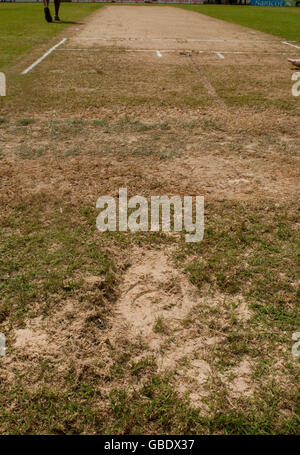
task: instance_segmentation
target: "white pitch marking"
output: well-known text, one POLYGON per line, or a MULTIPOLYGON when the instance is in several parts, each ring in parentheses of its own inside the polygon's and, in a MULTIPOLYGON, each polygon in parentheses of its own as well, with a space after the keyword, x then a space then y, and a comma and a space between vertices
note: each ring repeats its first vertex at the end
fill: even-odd
POLYGON ((161 51, 158 51, 154 49, 126 49, 126 52, 156 52, 159 57, 159 53, 161 58, 162 56, 161 52, 178 52, 178 50, 176 49, 165 49, 161 51))
MULTIPOLYGON (((148 41, 171 41, 194 42, 236 42, 261 43, 265 42, 274 43, 278 43, 281 41, 271 40, 260 40, 244 39, 246 40, 238 39, 233 39, 229 40, 221 39, 214 39, 206 40, 196 39, 174 38, 147 38, 148 41)), ((114 37, 110 38, 98 37, 93 38, 89 37, 76 37, 72 38, 69 38, 69 40, 90 40, 94 41, 98 40, 109 41, 118 41, 120 40, 127 41, 125 40, 134 41, 144 40, 144 38, 136 38, 130 37, 126 38, 122 37, 114 37)))
MULTIPOLYGON (((224 56, 223 57, 224 58, 226 57, 222 54, 226 54, 241 55, 246 54, 270 56, 268 55, 289 55, 289 53, 285 52, 272 52, 268 53, 264 52, 248 51, 223 51, 219 53, 224 56)), ((209 50, 198 50, 176 49, 165 49, 161 51, 167 53, 174 52, 178 53, 183 52, 188 52, 192 53, 193 52, 196 54, 219 54, 217 53, 219 52, 209 50)), ((129 52, 153 52, 156 50, 150 49, 127 49, 124 51, 129 52)), ((60 49, 63 50, 72 50, 70 49, 60 49)), ((221 55, 220 58, 222 58, 221 55)), ((80 49, 83 50, 85 49, 80 49)))
POLYGON ((40 63, 50 54, 57 48, 64 43, 67 39, 68 38, 64 38, 57 44, 50 49, 41 57, 37 60, 31 65, 22 72, 21 74, 24 75, 31 71, 32 69, 40 63))
MULTIPOLYGON (((62 52, 69 51, 96 51, 104 49, 102 48, 64 48, 62 49, 58 49, 58 51, 64 51, 62 52)), ((161 52, 154 49, 125 49, 126 52, 152 52, 150 53, 157 52, 161 52)), ((174 49, 170 50, 171 49, 166 49, 161 51, 162 52, 176 52, 180 51, 178 49, 174 49)))
POLYGON ((158 57, 162 57, 162 56, 161 52, 157 50, 156 53, 158 57))
MULTIPOLYGON (((223 51, 219 54, 238 55, 242 55, 246 54, 257 55, 269 56, 276 55, 290 55, 290 52, 267 52, 245 51, 223 51)), ((159 52, 170 53, 177 53, 186 52, 198 54, 216 54, 216 51, 206 50, 198 50, 176 49, 164 49, 159 52)), ((102 48, 63 48, 57 50, 63 52, 76 51, 87 51, 91 52, 95 51, 102 50, 102 48)), ((149 52, 153 53, 158 51, 155 49, 125 49, 126 52, 149 52)))
POLYGON ((295 45, 288 42, 282 42, 282 44, 288 45, 298 49, 300 49, 300 46, 295 45))
POLYGON ((220 59, 224 59, 225 58, 223 54, 220 52, 216 52, 216 53, 220 59))

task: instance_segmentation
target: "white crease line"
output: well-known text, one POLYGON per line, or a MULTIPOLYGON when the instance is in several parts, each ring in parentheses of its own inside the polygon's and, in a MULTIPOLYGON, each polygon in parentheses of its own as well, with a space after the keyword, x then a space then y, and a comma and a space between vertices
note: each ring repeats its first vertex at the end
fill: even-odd
MULTIPOLYGON (((237 55, 242 55, 247 54, 263 56, 284 55, 290 55, 290 52, 258 52, 248 50, 250 51, 221 51, 220 54, 237 55)), ((179 49, 163 49, 158 52, 171 53, 194 53, 195 55, 200 54, 217 54, 217 52, 212 50, 191 50, 183 49, 177 48, 179 49)), ((102 51, 104 48, 62 48, 57 51, 67 52, 65 51, 102 51)), ((125 49, 125 52, 148 52, 152 53, 158 51, 155 49, 125 49)))
POLYGON ((40 63, 50 54, 57 48, 64 43, 67 39, 68 38, 64 38, 57 44, 50 49, 41 57, 37 60, 31 65, 22 72, 21 74, 24 75, 31 71, 32 69, 40 63))
MULTIPOLYGON (((196 39, 174 38, 147 38, 147 41, 170 41, 193 42, 237 42, 266 43, 264 42, 273 43, 280 43, 280 41, 272 40, 258 40, 244 39, 246 40, 238 39, 227 40, 223 39, 209 39, 205 40, 201 39, 196 39)), ((113 38, 97 37, 93 38, 89 37, 73 37, 68 40, 89 40, 94 41, 98 40, 109 41, 136 41, 145 40, 145 38, 136 38, 130 37, 126 38, 122 37, 111 37, 113 38)))
POLYGON ((294 47, 295 48, 300 49, 300 46, 295 45, 288 42, 282 42, 282 44, 283 44, 294 47))
POLYGON ((159 51, 158 51, 154 49, 126 49, 126 52, 156 52, 159 57, 158 53, 159 55, 160 53, 160 57, 162 56, 161 52, 177 52, 180 50, 174 49, 166 49, 159 51))
MULTIPOLYGON (((181 50, 179 49, 166 49, 159 51, 158 51, 155 49, 125 49, 126 52, 152 52, 150 53, 156 52, 160 52, 158 53, 165 52, 178 52, 181 50)), ((104 49, 102 48, 61 48, 63 49, 58 49, 58 51, 64 51, 62 52, 69 51, 101 51, 104 49)))
MULTIPOLYGON (((211 50, 198 50, 178 49, 163 49, 165 50, 161 50, 161 52, 168 53, 182 53, 186 52, 190 53, 194 53, 195 55, 200 54, 220 54, 219 57, 221 58, 225 58, 223 54, 241 55, 246 54, 261 55, 265 56, 280 55, 289 55, 289 53, 287 52, 267 52, 245 51, 224 51, 218 52, 211 50)), ((125 49, 126 52, 155 52, 155 50, 153 49, 125 49)), ((60 49, 63 50, 69 50, 67 49, 60 49)), ((68 49, 71 50, 77 50, 75 49, 68 49)), ((80 50, 86 50, 84 49, 77 49, 80 50)))
POLYGON ((156 53, 158 57, 162 57, 162 56, 161 52, 157 50, 156 53))

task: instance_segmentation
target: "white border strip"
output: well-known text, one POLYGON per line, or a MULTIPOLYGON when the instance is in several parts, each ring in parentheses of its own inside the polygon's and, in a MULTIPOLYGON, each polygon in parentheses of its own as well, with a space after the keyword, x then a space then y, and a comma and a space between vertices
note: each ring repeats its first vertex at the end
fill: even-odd
MULTIPOLYGON (((220 51, 219 53, 225 58, 223 54, 229 55, 233 54, 234 55, 242 55, 247 54, 261 56, 286 55, 290 55, 290 52, 268 52, 246 51, 220 51)), ((177 48, 179 49, 162 49, 158 52, 163 53, 179 53, 177 54, 186 53, 194 53, 195 55, 200 54, 217 54, 218 52, 214 50, 193 50, 183 49, 177 48)), ((70 48, 66 48, 58 49, 58 51, 66 52, 73 51, 86 51, 93 52, 102 51, 104 48, 89 48, 91 47, 83 48, 70 48)), ((133 53, 138 52, 146 52, 155 53, 158 51, 155 49, 125 49, 125 52, 129 52, 133 53)))
MULTIPOLYGON (((237 42, 260 43, 275 43, 279 44, 283 42, 275 40, 252 40, 251 38, 247 39, 233 39, 229 40, 221 39, 198 39, 182 38, 184 37, 178 38, 149 38, 148 36, 147 41, 164 41, 187 42, 237 42)), ((74 40, 76 41, 80 40, 95 41, 99 40, 108 41, 139 41, 144 40, 144 38, 124 37, 113 37, 109 38, 105 37, 71 37, 70 40, 74 40)))
POLYGON ((295 45, 288 42, 282 42, 282 44, 283 44, 294 47, 295 48, 300 49, 300 46, 295 45))
POLYGON ((21 74, 24 75, 31 71, 32 69, 40 63, 50 54, 57 48, 64 43, 67 39, 68 38, 63 38, 60 42, 47 51, 44 55, 37 60, 31 65, 22 72, 21 74))

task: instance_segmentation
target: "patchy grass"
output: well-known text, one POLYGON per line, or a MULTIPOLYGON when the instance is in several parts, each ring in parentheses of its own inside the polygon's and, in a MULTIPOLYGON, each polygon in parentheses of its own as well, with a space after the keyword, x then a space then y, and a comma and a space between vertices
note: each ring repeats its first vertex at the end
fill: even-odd
POLYGON ((8 317, 16 322, 24 320, 28 315, 47 314, 51 308, 51 300, 54 304, 58 299, 68 299, 80 292, 84 276, 89 274, 104 278, 100 289, 95 290, 104 298, 113 295, 114 271, 112 259, 106 254, 102 240, 95 249, 95 232, 94 227, 91 223, 91 216, 82 208, 78 209, 71 205, 51 199, 42 193, 30 199, 16 204, 9 216, 2 220, 1 257, 0 261, 2 274, 0 289, 2 294, 0 311, 2 322, 8 317), (47 207, 46 212, 42 207, 47 207))
POLYGON ((101 399, 101 393, 94 384, 87 382, 76 382, 70 380, 70 389, 67 393, 46 386, 36 391, 24 390, 20 384, 10 388, 0 396, 6 396, 5 406, 1 406, 0 424, 7 434, 32 434, 36 433, 59 434, 97 433, 114 434, 244 434, 297 434, 299 427, 299 421, 296 416, 287 418, 278 414, 278 403, 280 399, 280 389, 264 392, 265 400, 258 398, 251 408, 238 411, 231 410, 225 407, 221 391, 217 396, 219 407, 211 417, 205 417, 196 410, 190 407, 188 400, 179 397, 170 383, 170 377, 154 375, 142 385, 141 391, 130 394, 125 389, 113 389, 110 394, 111 409, 108 415, 98 411, 94 404, 101 399), (7 404, 14 408, 18 407, 18 413, 6 412, 7 404))
POLYGON ((34 123, 34 119, 30 118, 21 118, 17 121, 17 125, 23 126, 27 126, 34 123))
MULTIPOLYGON (((1 178, 0 205, 0 331, 6 335, 8 355, 0 358, 0 433, 5 434, 153 433, 158 434, 299 434, 299 363, 291 354, 293 332, 299 331, 299 244, 298 163, 299 149, 297 100, 290 95, 290 73, 271 59, 260 65, 253 59, 242 65, 240 60, 222 62, 222 71, 215 70, 220 61, 193 59, 205 67, 205 75, 228 106, 222 108, 209 96, 189 58, 180 54, 157 59, 147 55, 133 58, 121 49, 102 48, 95 53, 54 53, 26 77, 11 73, 9 95, 1 100, 0 137, 1 178), (128 195, 205 195, 205 234, 201 244, 186 244, 181 233, 99 233, 96 229, 96 201, 101 194, 116 197, 120 187, 128 187, 128 195)), ((33 9, 41 27, 49 29, 42 19, 42 5, 25 5, 33 9)), ((85 5, 62 5, 63 11, 85 11, 85 5)), ((15 10, 23 5, 0 5, 3 12, 15 10)), ((217 11, 232 11, 224 7, 217 11)))
MULTIPOLYGON (((61 371, 62 360, 49 354, 44 357, 41 350, 33 359, 31 351, 18 358, 14 368, 15 380, 13 384, 2 380, 0 401, 5 399, 6 406, 1 406, 0 427, 3 434, 70 434, 86 433, 228 434, 297 434, 299 427, 297 404, 297 363, 291 359, 291 334, 299 328, 299 291, 296 285, 299 269, 297 258, 299 243, 296 228, 298 209, 296 205, 280 206, 271 203, 258 205, 236 203, 212 204, 207 207, 206 233, 202 244, 188 244, 177 238, 176 259, 185 270, 191 281, 208 299, 193 309, 187 318, 182 321, 183 330, 192 331, 195 341, 205 333, 208 338, 217 333, 223 336, 213 349, 201 354, 212 367, 212 373, 207 380, 201 406, 195 406, 188 392, 181 394, 176 389, 176 383, 182 380, 181 368, 189 368, 194 361, 188 356, 181 359, 176 368, 162 374, 146 345, 138 341, 133 345, 124 335, 113 335, 113 306, 118 292, 117 285, 126 266, 129 245, 149 246, 148 234, 99 235, 95 230, 95 211, 81 204, 74 205, 39 193, 13 205, 2 219, 1 260, 1 325, 5 329, 11 344, 14 338, 6 328, 30 327, 30 322, 42 317, 47 328, 55 327, 57 316, 62 324, 64 317, 75 339, 69 347, 73 350, 76 342, 76 359, 66 357, 61 371), (233 395, 232 387, 239 378, 239 365, 246 359, 251 366, 246 379, 253 389, 252 395, 233 395), (252 314, 249 319, 239 319, 236 315, 239 299, 245 299, 252 314), (57 315, 56 310, 71 301, 76 302, 77 312, 57 315), (212 305, 214 295, 225 295, 220 305, 212 305), (78 334, 75 329, 85 318, 85 322, 78 334), (80 366, 80 358, 88 360, 80 366), (37 365, 32 373, 32 361, 37 365), (99 341, 102 354, 99 358, 99 341), (122 256, 124 267, 120 269, 122 256), (115 265, 118 257, 119 270, 115 265)), ((152 332, 162 338, 164 349, 177 337, 161 316, 157 316, 152 332)), ((152 247, 163 247, 169 241, 162 236, 152 247)), ((176 283, 166 283, 166 292, 172 292, 176 283)), ((68 351, 57 351, 63 359, 68 351)), ((64 340, 64 330, 63 325, 59 337, 64 340)), ((186 341, 184 336, 180 336, 182 347, 186 341)))
POLYGON ((300 247, 297 224, 299 206, 288 206, 282 205, 277 207, 272 204, 266 204, 259 207, 244 206, 227 203, 220 207, 208 206, 209 219, 206 225, 205 237, 201 243, 192 244, 187 247, 187 253, 193 255, 193 263, 186 268, 191 280, 200 290, 206 285, 223 293, 234 295, 240 293, 247 299, 256 313, 258 318, 271 327, 277 326, 280 330, 293 329, 300 325, 298 301, 299 297, 298 277, 299 273, 298 251, 300 247))
MULTIPOLYGON (((291 434, 297 434, 299 422, 296 417, 286 420, 278 418, 276 411, 270 406, 270 412, 262 401, 257 400, 257 414, 253 409, 237 411, 226 409, 220 393, 218 397, 219 409, 215 411, 211 417, 204 417, 196 410, 190 407, 188 400, 179 398, 170 385, 168 377, 153 376, 149 381, 145 383, 140 393, 129 397, 124 390, 113 391, 111 395, 112 408, 116 424, 110 428, 110 432, 123 432, 125 428, 132 433, 189 434, 270 434, 286 432, 288 428, 291 434)), ((275 405, 278 398, 278 392, 269 396, 269 405, 275 405)))
MULTIPOLYGON (((199 77, 190 64, 188 59, 184 60, 180 70, 172 63, 166 64, 162 73, 159 63, 155 61, 141 62, 132 59, 130 55, 117 48, 111 49, 103 47, 95 52, 90 52, 74 57, 73 52, 58 52, 52 55, 27 75, 12 74, 10 78, 10 90, 7 94, 3 108, 23 112, 20 116, 27 116, 29 112, 36 116, 51 108, 61 115, 64 111, 67 116, 80 116, 80 112, 89 111, 95 119, 103 107, 109 107, 117 105, 134 109, 138 109, 148 106, 162 107, 167 106, 206 107, 214 104, 214 100, 207 95, 199 81, 199 77), (156 71, 156 81, 141 84, 140 80, 146 81, 150 71, 156 71), (170 85, 169 80, 173 80, 174 85, 170 85), (53 87, 57 88, 53 97, 53 87), (123 72, 124 66, 129 71, 123 72), (164 90, 157 90, 160 86, 164 90), (69 81, 66 85, 66 76, 69 81)), ((131 128, 140 131, 145 129, 145 125, 140 125, 133 120, 131 128)))

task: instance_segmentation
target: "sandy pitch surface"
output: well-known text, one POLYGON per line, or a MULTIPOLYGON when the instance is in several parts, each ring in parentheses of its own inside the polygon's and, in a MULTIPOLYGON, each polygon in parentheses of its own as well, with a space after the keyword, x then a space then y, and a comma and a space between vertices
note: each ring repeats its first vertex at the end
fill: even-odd
POLYGON ((194 12, 172 7, 146 6, 106 6, 91 18, 85 26, 76 36, 72 42, 84 47, 89 47, 99 45, 112 45, 135 49, 182 49, 223 51, 247 51, 252 50, 263 51, 267 48, 275 50, 283 47, 279 39, 270 35, 216 19, 194 12))

